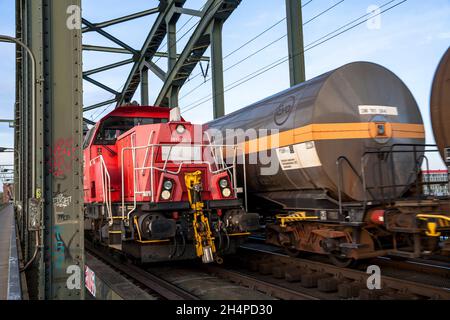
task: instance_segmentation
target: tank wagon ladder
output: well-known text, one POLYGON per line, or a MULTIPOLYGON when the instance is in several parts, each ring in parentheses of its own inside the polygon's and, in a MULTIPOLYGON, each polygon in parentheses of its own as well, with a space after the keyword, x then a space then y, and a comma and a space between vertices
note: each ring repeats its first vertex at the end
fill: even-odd
MULTIPOLYGON (((379 201, 384 204, 393 202, 395 199, 385 197, 385 190, 390 189, 395 191, 399 188, 407 188, 411 185, 404 185, 398 184, 395 178, 394 154, 410 154, 414 157, 415 163, 415 168, 411 174, 415 177, 420 174, 423 161, 427 162, 426 163, 427 170, 429 170, 429 159, 424 153, 432 153, 439 152, 439 150, 426 150, 426 148, 435 148, 437 145, 415 144, 395 144, 390 146, 388 150, 370 151, 364 153, 361 159, 361 169, 363 181, 363 186, 364 190, 369 190, 377 188, 380 190, 382 196, 381 199, 373 199, 373 201, 379 201), (364 163, 371 156, 377 156, 378 162, 377 162, 379 170, 379 185, 375 187, 368 186, 364 163), (382 165, 384 161, 385 164, 389 158, 390 164, 389 168, 391 171, 391 184, 384 184, 382 165), (408 150, 394 150, 398 148, 413 148, 408 150)), ((420 186, 437 184, 433 182, 419 182, 419 179, 415 179, 415 183, 417 191, 420 191, 420 186)), ((369 201, 366 196, 364 201, 367 205, 369 201)), ((418 192, 418 197, 420 200, 422 194, 418 192)))
MULTIPOLYGON (((358 178, 362 185, 364 191, 363 212, 367 211, 368 206, 380 205, 385 206, 390 206, 400 200, 387 196, 389 190, 393 190, 395 195, 400 187, 406 189, 412 185, 406 184, 401 184, 396 181, 394 155, 397 154, 410 154, 414 158, 415 164, 414 168, 411 172, 411 176, 415 182, 416 194, 414 198, 409 200, 415 200, 420 204, 427 198, 424 188, 430 190, 431 185, 446 183, 448 181, 433 181, 429 178, 421 182, 417 177, 419 177, 424 163, 427 171, 429 171, 429 159, 426 154, 439 152, 436 145, 422 144, 395 144, 386 148, 376 151, 369 151, 364 153, 361 158, 361 176, 357 171, 350 161, 345 157, 340 157, 336 163, 338 171, 338 195, 340 213, 342 214, 345 206, 342 199, 343 178, 342 165, 343 162, 347 163, 351 170, 358 178), (365 165, 368 161, 369 157, 376 157, 377 161, 378 183, 376 186, 369 186, 368 184, 365 165), (390 183, 385 182, 383 167, 387 165, 391 175, 390 183), (381 198, 374 197, 372 190, 378 189, 381 198), (370 194, 371 199, 367 198, 370 194)), ((426 227, 425 234, 429 237, 440 237, 442 233, 437 228, 446 229, 450 226, 450 216, 439 213, 418 212, 415 217, 417 222, 426 222, 426 227)), ((410 232, 414 234, 414 255, 420 254, 420 248, 418 244, 420 238, 417 232, 417 224, 414 229, 410 232)), ((399 250, 398 251, 395 236, 394 239, 394 253, 403 254, 410 254, 399 250)), ((436 199, 436 194, 429 191, 429 195, 436 199)))

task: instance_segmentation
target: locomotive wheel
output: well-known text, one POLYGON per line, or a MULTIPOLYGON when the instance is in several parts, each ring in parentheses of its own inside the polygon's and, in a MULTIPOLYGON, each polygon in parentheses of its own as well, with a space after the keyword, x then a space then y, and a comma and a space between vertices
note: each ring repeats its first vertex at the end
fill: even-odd
POLYGON ((352 266, 355 264, 355 260, 351 258, 344 258, 337 254, 330 254, 329 257, 330 261, 336 266, 342 268, 347 268, 352 266))

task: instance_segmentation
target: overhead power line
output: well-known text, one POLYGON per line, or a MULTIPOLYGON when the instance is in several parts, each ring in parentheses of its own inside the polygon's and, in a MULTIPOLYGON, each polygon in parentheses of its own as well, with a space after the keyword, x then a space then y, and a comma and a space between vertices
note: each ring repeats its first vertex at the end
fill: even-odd
MULTIPOLYGON (((287 37, 287 32, 285 34, 259 49, 242 59, 235 63, 229 67, 225 68, 224 73, 236 67, 251 58, 277 43, 287 37)), ((340 0, 340 1, 327 8, 316 15, 304 23, 303 22, 303 26, 305 26, 309 23, 315 20, 326 13, 335 8, 346 0, 340 0)), ((195 87, 180 98, 180 100, 186 98, 212 79, 212 77, 210 77, 195 87)), ((287 19, 284 18, 278 22, 273 26, 287 19)), ((267 30, 271 30, 272 26, 266 29, 267 30)), ((235 49, 232 53, 238 52, 235 49)), ((243 46, 239 47, 242 48, 243 46)))
MULTIPOLYGON (((272 25, 263 30, 263 31, 249 40, 244 43, 239 47, 235 49, 226 55, 224 56, 223 60, 225 60, 236 53, 268 32, 283 22, 288 18, 285 17, 280 20, 279 20, 272 25)), ((204 73, 200 72, 194 76, 189 79, 189 81, 191 81, 204 73)), ((310 4, 314 0, 311 0, 302 5, 302 9, 303 8, 310 4)), ((184 96, 180 98, 182 99, 184 96)))
MULTIPOLYGON (((242 59, 237 62, 229 67, 224 69, 224 73, 234 68, 256 55, 275 44, 283 39, 287 37, 287 33, 273 41, 242 59)), ((280 23, 286 20, 286 18, 283 18, 273 25, 266 29, 261 33, 257 36, 251 39, 245 43, 237 49, 233 51, 224 58, 224 61, 228 57, 237 52, 255 39, 256 39, 261 35, 267 32, 280 23)), ((336 7, 346 0, 342 0, 322 11, 304 23, 303 26, 305 26, 319 17, 323 15, 336 7)), ((195 87, 180 98, 181 100, 192 94, 194 92, 212 79, 211 76, 202 83, 195 87)), ((304 7, 311 2, 311 1, 303 5, 304 7)), ((200 74, 190 79, 191 81, 195 78, 200 74)))
MULTIPOLYGON (((374 15, 373 14, 375 11, 370 12, 335 30, 307 45, 303 51, 291 57, 287 56, 279 59, 264 67, 257 70, 242 78, 241 78, 226 86, 225 90, 219 94, 227 92, 259 76, 286 62, 295 57, 323 44, 359 26, 367 21, 383 14, 408 1, 409 0, 403 0, 385 9, 374 15), (354 23, 364 18, 365 16, 367 18, 355 24, 354 23)), ((211 94, 194 102, 184 108, 183 113, 190 111, 198 107, 211 100, 212 100, 213 95, 211 94)), ((380 6, 380 9, 396 1, 392 0, 380 6)))

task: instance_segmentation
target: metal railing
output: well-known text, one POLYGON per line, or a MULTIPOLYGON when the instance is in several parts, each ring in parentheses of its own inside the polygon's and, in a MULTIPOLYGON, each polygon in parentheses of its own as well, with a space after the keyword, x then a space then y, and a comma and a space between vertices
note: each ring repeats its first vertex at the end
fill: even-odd
POLYGON ((343 188, 344 174, 342 168, 342 163, 346 163, 362 185, 362 189, 364 194, 363 205, 365 209, 370 200, 383 203, 394 201, 393 195, 397 194, 398 188, 406 189, 415 183, 418 196, 423 196, 419 191, 421 186, 446 183, 443 181, 432 182, 429 180, 423 182, 419 181, 419 176, 422 171, 424 161, 428 172, 429 170, 429 160, 426 153, 440 153, 436 145, 410 144, 395 144, 377 151, 367 151, 361 157, 361 170, 359 174, 356 169, 349 159, 343 156, 339 158, 336 162, 338 177, 338 193, 339 207, 341 214, 343 209, 343 188), (413 170, 411 172, 411 179, 416 178, 412 184, 402 184, 397 181, 395 171, 395 154, 411 154, 415 163, 413 170), (368 180, 366 166, 369 162, 372 164, 372 171, 377 170, 378 181, 377 185, 372 186, 368 185, 368 180), (386 181, 385 176, 386 169, 390 171, 390 181, 386 181), (369 157, 374 157, 378 161, 373 162, 368 161, 369 157), (378 190, 378 196, 374 195, 373 190, 378 190), (435 148, 430 150, 426 148, 435 148))
POLYGON ((112 208, 111 199, 111 182, 110 175, 103 157, 104 156, 100 155, 90 161, 90 166, 95 165, 96 161, 100 163, 101 173, 101 177, 103 196, 103 202, 106 208, 108 216, 108 218, 110 226, 114 225, 113 224, 112 208))
POLYGON ((238 187, 237 176, 237 163, 239 146, 235 145, 194 144, 152 144, 154 132, 151 132, 147 145, 143 146, 136 146, 135 133, 131 134, 131 147, 126 147, 122 149, 121 156, 121 174, 122 196, 122 220, 129 221, 131 214, 137 209, 137 195, 142 195, 150 197, 153 204, 155 200, 154 180, 156 171, 173 175, 179 175, 184 167, 188 165, 207 165, 209 172, 214 175, 227 171, 230 175, 233 190, 237 195, 241 189, 244 194, 245 204, 245 209, 247 209, 247 193, 245 165, 245 153, 242 151, 243 167, 243 188, 238 187), (124 166, 125 152, 132 152, 133 188, 133 208, 125 214, 125 187, 124 166), (213 161, 197 160, 170 160, 173 150, 180 147, 187 148, 193 153, 196 149, 201 151, 202 159, 208 149, 213 161), (137 175, 139 170, 144 177, 148 171, 150 175, 150 190, 139 190, 137 180, 137 175), (155 163, 155 155, 158 150, 162 150, 167 147, 170 150, 161 163, 155 163), (227 165, 223 153, 223 149, 233 149, 233 164, 227 165), (137 162, 136 151, 145 150, 144 162, 140 167, 137 162), (171 171, 168 168, 170 162, 176 169, 171 171), (150 154, 150 166, 146 165, 148 160, 150 154), (219 152, 220 158, 216 157, 219 152))

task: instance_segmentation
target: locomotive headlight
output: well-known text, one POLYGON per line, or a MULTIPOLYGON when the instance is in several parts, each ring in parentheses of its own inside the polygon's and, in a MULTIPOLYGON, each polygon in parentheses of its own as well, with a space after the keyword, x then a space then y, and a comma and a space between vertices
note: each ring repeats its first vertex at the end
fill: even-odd
POLYGON ((161 194, 161 198, 164 200, 169 200, 171 197, 171 192, 167 190, 164 190, 161 194))
POLYGON ((168 190, 172 190, 173 186, 173 182, 169 180, 166 180, 163 185, 164 189, 168 190))
POLYGON ((228 180, 226 179, 221 179, 219 183, 219 184, 222 189, 228 187, 228 180))
POLYGON ((186 129, 184 125, 178 125, 176 129, 176 130, 178 134, 182 134, 184 133, 186 129))
POLYGON ((222 191, 222 195, 226 198, 230 197, 232 193, 230 188, 224 188, 222 191))

